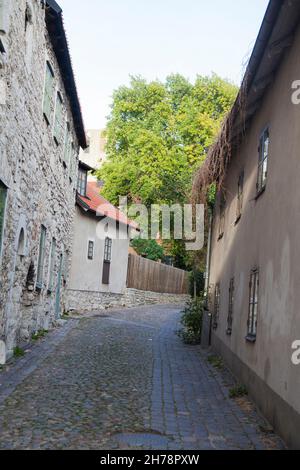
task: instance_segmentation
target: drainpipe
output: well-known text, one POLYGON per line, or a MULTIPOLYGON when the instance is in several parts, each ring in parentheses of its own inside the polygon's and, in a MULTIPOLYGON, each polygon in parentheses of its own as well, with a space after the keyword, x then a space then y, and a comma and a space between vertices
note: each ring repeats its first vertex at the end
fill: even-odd
POLYGON ((210 275, 210 270, 211 252, 212 232, 213 218, 212 213, 210 213, 209 220, 209 226, 208 243, 207 248, 206 267, 205 287, 206 298, 208 301, 208 294, 210 275))
POLYGON ((206 329, 206 336, 203 330, 202 343, 203 347, 210 347, 211 343, 212 327, 212 315, 209 309, 209 297, 210 275, 211 253, 212 238, 213 216, 211 211, 209 218, 209 229, 207 249, 206 269, 205 288, 205 293, 206 297, 204 305, 204 313, 207 317, 207 321, 208 331, 206 329))

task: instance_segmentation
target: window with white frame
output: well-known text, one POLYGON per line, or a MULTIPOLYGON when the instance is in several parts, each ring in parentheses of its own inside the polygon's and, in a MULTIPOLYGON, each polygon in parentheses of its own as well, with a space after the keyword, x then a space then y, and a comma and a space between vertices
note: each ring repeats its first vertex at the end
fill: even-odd
POLYGON ((104 261, 111 262, 112 252, 112 239, 108 237, 106 237, 105 242, 104 259, 104 261))
POLYGON ((87 171, 81 168, 79 168, 78 175, 77 186, 77 190, 80 195, 84 197, 86 196, 87 182, 87 171))
POLYGON ((51 125, 52 121, 52 112, 54 97, 54 72, 52 67, 49 61, 47 61, 46 64, 46 69, 45 86, 44 93, 43 112, 48 125, 51 125))
POLYGON ((7 191, 7 187, 0 181, 0 254, 1 256, 2 246, 2 242, 4 227, 5 209, 6 205, 7 191))
POLYGON ((257 192, 258 194, 263 191, 266 185, 267 179, 268 167, 269 151, 270 139, 269 134, 269 130, 267 127, 263 132, 260 138, 259 149, 258 175, 257 186, 257 192))
POLYGON ((93 260, 94 256, 94 241, 90 240, 89 239, 88 246, 88 260, 93 260))
POLYGON ((39 249, 38 263, 37 270, 37 276, 36 287, 39 289, 43 289, 44 269, 45 254, 46 234, 47 232, 45 226, 42 225, 41 228, 40 240, 39 249))
POLYGON ((112 255, 112 240, 108 236, 105 240, 104 255, 103 267, 102 282, 104 285, 108 285, 110 281, 110 271, 112 255))
POLYGON ((248 326, 248 330, 247 339, 250 340, 255 341, 257 333, 257 328, 258 306, 259 282, 259 270, 256 268, 251 271, 250 277, 249 290, 249 303, 248 326))

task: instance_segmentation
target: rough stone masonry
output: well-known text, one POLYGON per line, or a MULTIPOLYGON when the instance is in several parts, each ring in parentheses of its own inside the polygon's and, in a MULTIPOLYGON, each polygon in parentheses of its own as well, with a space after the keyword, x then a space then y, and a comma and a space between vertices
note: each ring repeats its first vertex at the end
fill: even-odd
MULTIPOLYGON (((27 341, 36 330, 48 328, 55 320, 57 312, 63 310, 64 298, 71 247, 79 148, 78 127, 74 125, 74 108, 71 104, 70 91, 66 89, 57 53, 50 38, 46 18, 50 11, 49 1, 27 0, 12 1, 0 0, 0 185, 6 193, 2 240, 0 251, 0 358, 2 363, 12 354, 15 346, 27 341), (43 110, 46 68, 47 61, 50 65, 53 75, 53 93, 50 104, 50 122, 46 121, 43 110), (42 224, 46 230, 42 274, 42 288, 36 289, 36 281, 42 224), (69 160, 65 160, 66 132, 72 145, 69 160), (57 123, 63 127, 60 141, 54 140, 54 127, 57 123), (60 116, 56 110, 58 95, 62 103, 60 116), (53 281, 50 289, 49 283, 50 277, 53 281)), ((71 72, 71 82, 75 78, 71 72)), ((64 53, 68 54, 67 44, 64 53)))

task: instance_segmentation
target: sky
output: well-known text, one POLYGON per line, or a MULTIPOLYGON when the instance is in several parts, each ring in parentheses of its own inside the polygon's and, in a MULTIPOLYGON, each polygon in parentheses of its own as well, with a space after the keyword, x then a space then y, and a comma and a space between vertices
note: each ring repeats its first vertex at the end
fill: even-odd
POLYGON ((269 0, 84 0, 57 0, 63 10, 64 20, 86 129, 104 128, 112 100, 113 91, 120 86, 129 84, 131 75, 140 75, 148 80, 158 79, 163 81, 170 73, 179 73, 193 81, 197 75, 208 75, 213 72, 236 83, 240 84, 247 60, 253 47, 269 0))

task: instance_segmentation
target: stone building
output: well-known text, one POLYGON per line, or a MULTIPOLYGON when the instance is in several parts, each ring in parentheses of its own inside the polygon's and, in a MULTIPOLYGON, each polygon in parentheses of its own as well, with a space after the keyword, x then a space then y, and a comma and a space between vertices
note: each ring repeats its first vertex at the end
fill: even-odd
MULTIPOLYGON (((251 57, 241 91, 228 120, 226 140, 223 133, 210 155, 218 159, 221 169, 223 163, 220 159, 228 160, 224 180, 214 208, 209 263, 209 280, 212 296, 209 316, 205 317, 203 332, 210 336, 213 348, 225 358, 227 363, 247 389, 265 415, 291 448, 300 448, 300 378, 299 353, 295 350, 300 343, 300 266, 299 233, 300 187, 298 179, 300 172, 299 141, 300 137, 300 93, 299 89, 300 69, 300 2, 287 0, 281 1, 271 0, 269 5, 251 57)), ((199 182, 208 172, 205 166, 199 174, 199 182)), ((222 171, 216 177, 223 178, 222 171)), ((206 165, 213 161, 208 159, 206 165)))
POLYGON ((1 363, 11 356, 15 347, 29 340, 34 331, 48 328, 63 313, 68 268, 72 247, 72 236, 75 205, 79 147, 86 148, 86 141, 80 107, 62 17, 62 11, 54 0, 20 0, 16 1, 0 0, 0 251, 0 323, 1 363))

